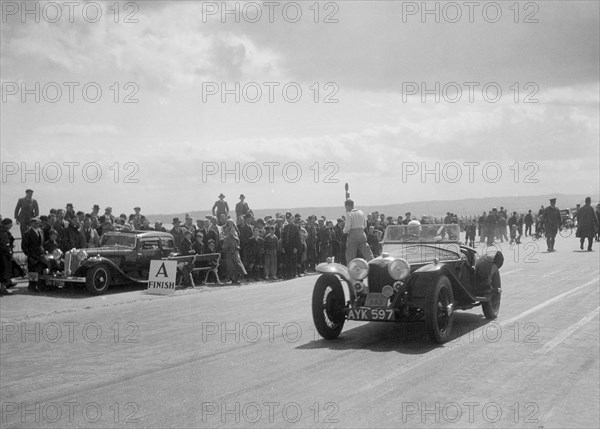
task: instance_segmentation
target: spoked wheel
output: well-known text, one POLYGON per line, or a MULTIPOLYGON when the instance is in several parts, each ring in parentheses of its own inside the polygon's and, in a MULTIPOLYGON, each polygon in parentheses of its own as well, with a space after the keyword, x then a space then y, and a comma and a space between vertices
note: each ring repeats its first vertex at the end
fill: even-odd
POLYGON ((497 267, 494 265, 491 272, 491 288, 490 297, 489 301, 482 302, 482 309, 484 314, 487 319, 492 320, 497 318, 499 312, 501 300, 501 284, 500 275, 497 267))
POLYGON ((313 321, 318 332, 324 339, 334 339, 338 337, 342 330, 345 321, 344 308, 346 304, 343 288, 337 276, 324 274, 320 276, 316 283, 313 291, 312 304, 313 321))
POLYGON ((449 341, 454 318, 454 303, 453 294, 450 281, 445 275, 441 275, 434 286, 429 288, 426 295, 425 321, 427 330, 432 340, 439 343, 443 343, 449 341))
POLYGON ((87 290, 93 294, 98 295, 105 293, 108 289, 110 284, 111 278, 110 272, 108 268, 104 265, 98 265, 88 270, 86 277, 86 286, 87 290))

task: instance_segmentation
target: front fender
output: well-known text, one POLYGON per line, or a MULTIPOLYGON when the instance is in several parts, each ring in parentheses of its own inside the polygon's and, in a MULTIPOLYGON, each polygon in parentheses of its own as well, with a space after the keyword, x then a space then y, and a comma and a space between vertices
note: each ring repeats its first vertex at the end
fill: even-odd
POLYGON ((325 262, 317 265, 316 271, 323 274, 334 274, 338 275, 344 279, 347 283, 351 283, 352 280, 349 274, 348 268, 346 266, 336 263, 329 263, 325 262))
POLYGON ((92 268, 101 264, 107 265, 112 272, 123 276, 128 279, 135 280, 132 279, 120 269, 118 265, 111 260, 100 256, 96 256, 87 259, 81 263, 80 267, 77 270, 76 275, 81 276, 85 276, 88 270, 92 268))
POLYGON ((329 263, 325 262, 317 265, 316 270, 318 273, 325 274, 331 274, 336 275, 340 277, 344 280, 345 288, 343 283, 342 285, 345 294, 346 300, 354 301, 356 298, 356 294, 354 290, 353 283, 360 282, 357 280, 353 280, 349 274, 348 268, 346 266, 336 263, 329 263))

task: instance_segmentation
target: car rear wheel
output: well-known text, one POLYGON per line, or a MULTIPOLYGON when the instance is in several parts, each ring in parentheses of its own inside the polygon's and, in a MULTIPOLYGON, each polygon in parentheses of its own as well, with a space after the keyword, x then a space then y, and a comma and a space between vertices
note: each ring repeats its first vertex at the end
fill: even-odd
POLYGON ((482 302, 482 309, 484 314, 487 319, 491 320, 496 319, 499 313, 500 306, 501 300, 501 284, 500 275, 497 267, 494 265, 491 272, 491 291, 489 301, 482 302))
POLYGON ((338 278, 333 275, 321 275, 317 281, 313 290, 312 305, 313 321, 318 332, 324 339, 334 339, 338 337, 342 330, 345 320, 344 310, 345 304, 345 298, 342 286, 338 278))
POLYGON ((88 270, 86 277, 86 287, 88 291, 95 295, 100 295, 104 293, 108 290, 110 283, 111 279, 111 275, 109 269, 104 265, 98 265, 88 270))
POLYGON ((437 280, 434 286, 429 288, 426 295, 426 299, 425 318, 426 328, 432 340, 439 343, 443 343, 449 341, 454 318, 454 303, 453 294, 450 281, 445 275, 441 275, 437 280))

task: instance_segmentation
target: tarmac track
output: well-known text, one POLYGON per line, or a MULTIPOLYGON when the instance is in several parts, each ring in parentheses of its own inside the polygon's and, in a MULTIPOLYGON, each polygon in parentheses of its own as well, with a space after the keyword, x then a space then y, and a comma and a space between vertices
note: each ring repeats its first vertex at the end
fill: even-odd
POLYGON ((331 341, 320 340, 313 327, 310 304, 315 275, 282 282, 182 290, 169 297, 146 295, 143 291, 127 288, 99 297, 63 290, 37 295, 24 293, 25 285, 20 285, 14 295, 0 299, 1 334, 0 347, 1 427, 503 427, 598 427, 600 423, 599 402, 599 252, 579 252, 577 239, 557 237, 556 253, 546 253, 543 241, 526 241, 519 249, 502 244, 506 262, 501 271, 503 293, 500 317, 491 323, 482 316, 480 308, 455 313, 454 340, 440 346, 429 341, 423 324, 403 325, 381 323, 347 322, 339 339, 331 341))

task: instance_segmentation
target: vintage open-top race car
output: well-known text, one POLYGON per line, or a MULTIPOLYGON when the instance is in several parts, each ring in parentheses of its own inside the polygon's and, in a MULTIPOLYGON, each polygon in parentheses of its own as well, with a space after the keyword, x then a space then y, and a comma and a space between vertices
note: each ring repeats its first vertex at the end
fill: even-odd
POLYGON ((504 260, 502 253, 498 251, 493 255, 480 255, 472 248, 459 243, 459 226, 454 224, 440 225, 422 225, 414 221, 407 225, 391 225, 386 228, 382 255, 368 262, 360 258, 353 259, 347 266, 332 262, 321 263, 316 268, 321 274, 314 287, 312 301, 313 319, 317 330, 324 339, 333 339, 339 336, 346 320, 404 322, 424 321, 429 335, 436 342, 442 343, 450 340, 455 310, 465 310, 481 305, 486 318, 495 319, 499 311, 502 291, 499 270, 504 260))
POLYGON ((148 272, 151 260, 166 258, 175 251, 174 239, 170 233, 155 231, 117 231, 104 234, 101 239, 100 247, 81 249, 73 249, 63 254, 57 250, 40 258, 39 271, 35 276, 39 290, 45 290, 62 286, 66 283, 84 283, 88 291, 96 295, 105 293, 112 284, 134 283, 146 284, 148 280, 148 272))

